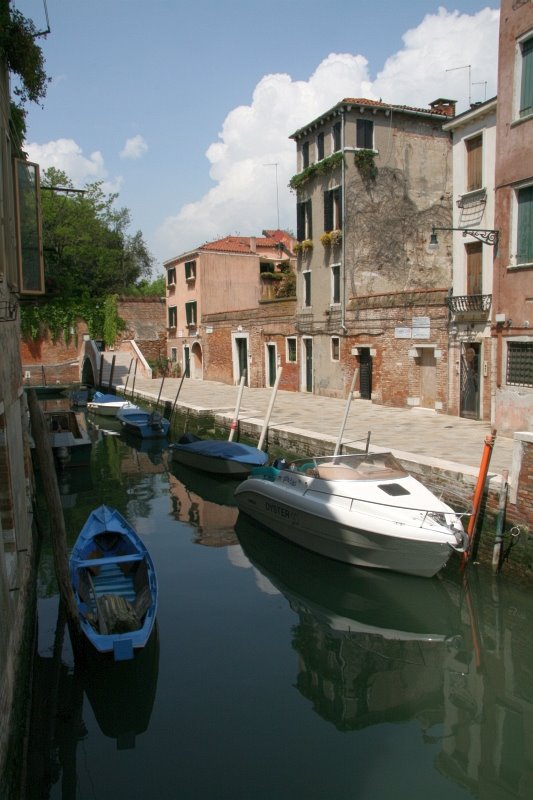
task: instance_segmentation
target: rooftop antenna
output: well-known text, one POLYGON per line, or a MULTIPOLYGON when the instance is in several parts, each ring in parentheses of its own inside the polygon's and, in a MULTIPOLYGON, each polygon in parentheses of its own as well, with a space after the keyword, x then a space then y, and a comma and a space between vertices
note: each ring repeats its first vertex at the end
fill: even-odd
POLYGON ((464 66, 453 68, 447 69, 444 71, 448 72, 463 69, 468 69, 468 102, 470 108, 471 102, 471 65, 469 64, 464 66))
POLYGON ((51 32, 47 7, 46 0, 43 0, 44 9, 47 27, 46 29, 35 33, 34 36, 36 38, 43 36, 47 36, 51 32))
POLYGON ((480 82, 475 82, 471 85, 483 85, 484 87, 484 102, 486 101, 487 89, 487 81, 482 81, 480 82))
POLYGON ((264 166, 275 166, 276 188, 276 194, 277 216, 277 230, 281 229, 280 228, 279 211, 279 204, 278 181, 278 168, 279 164, 276 162, 264 164, 264 166))

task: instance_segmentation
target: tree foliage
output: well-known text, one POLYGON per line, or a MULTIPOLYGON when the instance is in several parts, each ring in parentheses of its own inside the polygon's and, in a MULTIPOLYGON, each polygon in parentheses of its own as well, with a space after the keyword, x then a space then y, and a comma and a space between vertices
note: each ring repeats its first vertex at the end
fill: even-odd
POLYGON ((43 173, 41 181, 41 210, 45 267, 46 295, 43 302, 25 308, 22 313, 22 329, 25 336, 34 339, 42 335, 47 327, 54 339, 62 333, 68 339, 68 332, 79 318, 85 319, 92 337, 104 339, 110 345, 123 325, 116 311, 117 295, 130 294, 133 287, 147 285, 153 262, 140 230, 131 236, 128 232, 131 217, 128 209, 115 207, 117 195, 104 193, 101 182, 89 183, 81 193, 65 173, 51 167, 43 173))

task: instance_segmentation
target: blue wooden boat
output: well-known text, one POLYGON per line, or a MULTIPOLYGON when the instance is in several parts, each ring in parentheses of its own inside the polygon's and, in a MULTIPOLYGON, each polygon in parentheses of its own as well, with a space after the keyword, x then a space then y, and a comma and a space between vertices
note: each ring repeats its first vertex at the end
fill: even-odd
POLYGON ((148 411, 138 408, 125 408, 117 411, 117 418, 122 424, 125 430, 137 436, 144 438, 163 438, 167 436, 170 428, 170 422, 157 411, 148 411))
POLYGON ((70 557, 70 577, 78 608, 81 629, 99 653, 112 653, 116 661, 132 659, 135 650, 146 645, 153 627, 157 608, 157 578, 152 560, 145 546, 133 528, 117 510, 103 505, 91 512, 76 541, 70 557))
POLYGON ((186 434, 176 443, 171 445, 172 458, 183 465, 207 472, 223 475, 236 476, 249 474, 253 468, 264 465, 268 460, 268 455, 263 451, 255 447, 241 443, 223 440, 204 440, 191 434, 186 434))

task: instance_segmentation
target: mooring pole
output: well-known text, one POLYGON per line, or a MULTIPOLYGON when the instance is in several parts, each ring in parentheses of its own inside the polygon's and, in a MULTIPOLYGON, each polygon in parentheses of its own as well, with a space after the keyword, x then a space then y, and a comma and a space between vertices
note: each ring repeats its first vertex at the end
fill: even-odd
POLYGON ((263 446, 268 430, 269 421, 271 416, 278 387, 282 373, 282 367, 280 367, 277 372, 275 381, 271 395, 267 412, 258 444, 258 449, 261 450, 263 446))
POLYGON ((338 436, 335 448, 334 455, 335 456, 339 454, 342 446, 342 441, 347 420, 355 386, 355 385, 359 370, 357 367, 354 372, 354 373, 350 390, 348 396, 346 404, 343 418, 340 430, 338 436))
POLYGON ((465 552, 463 558, 464 562, 467 562, 472 551, 473 543, 480 511, 486 479, 496 435, 496 429, 492 429, 490 434, 486 436, 482 456, 478 478, 474 494, 472 512, 469 522, 467 532, 469 541, 468 548, 465 552))
POLYGON ((497 520, 492 562, 492 568, 495 573, 500 571, 503 539, 503 528, 505 516, 505 512, 508 489, 508 482, 509 470, 503 470, 502 475, 502 484, 500 494, 497 520))
POLYGON ((52 448, 50 443, 43 411, 38 402, 35 390, 31 389, 27 393, 32 433, 35 445, 45 498, 49 514, 52 546, 55 571, 60 595, 64 606, 73 646, 81 639, 81 633, 75 600, 69 577, 67 539, 65 525, 52 448))
POLYGON ((178 390, 175 397, 171 411, 170 418, 171 419, 172 419, 179 395, 185 378, 185 370, 184 370, 179 383, 178 390))
POLYGON ((234 415, 229 434, 228 441, 232 441, 237 428, 240 408, 244 386, 246 378, 246 373, 245 371, 241 377, 234 415))

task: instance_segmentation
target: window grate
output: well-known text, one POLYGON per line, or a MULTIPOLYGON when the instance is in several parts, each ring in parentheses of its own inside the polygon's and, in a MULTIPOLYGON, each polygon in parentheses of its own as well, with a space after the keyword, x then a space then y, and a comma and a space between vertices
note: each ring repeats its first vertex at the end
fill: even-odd
POLYGON ((507 370, 506 382, 509 385, 533 387, 533 342, 509 342, 508 347, 507 370))

